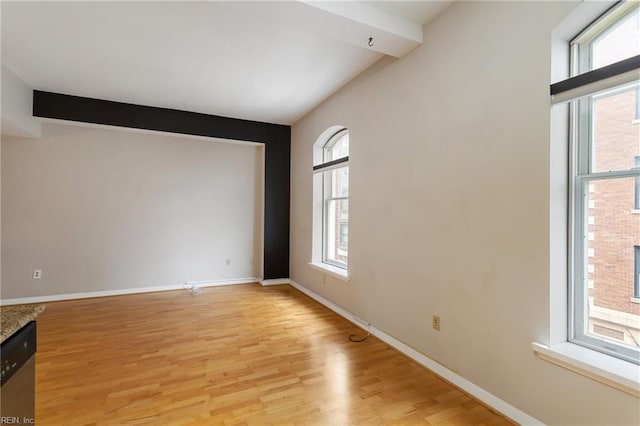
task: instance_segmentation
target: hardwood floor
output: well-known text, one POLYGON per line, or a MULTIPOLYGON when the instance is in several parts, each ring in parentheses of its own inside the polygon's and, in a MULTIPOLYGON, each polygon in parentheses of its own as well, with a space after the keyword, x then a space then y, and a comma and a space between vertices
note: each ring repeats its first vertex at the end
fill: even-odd
POLYGON ((50 303, 38 320, 38 348, 36 366, 36 424, 41 425, 116 425, 300 424, 319 425, 371 424, 504 425, 510 422, 372 336, 362 343, 350 343, 347 337, 350 333, 363 334, 355 326, 289 286, 262 287, 257 284, 207 288, 195 294, 185 290, 50 303))

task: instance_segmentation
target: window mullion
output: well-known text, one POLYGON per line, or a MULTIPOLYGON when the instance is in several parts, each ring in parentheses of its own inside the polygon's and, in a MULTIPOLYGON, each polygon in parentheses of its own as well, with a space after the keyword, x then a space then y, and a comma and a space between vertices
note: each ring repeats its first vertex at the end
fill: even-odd
POLYGON ((332 187, 332 178, 331 173, 332 172, 328 171, 323 173, 323 213, 322 217, 323 229, 322 237, 323 241, 322 246, 322 258, 324 262, 328 257, 328 224, 329 200, 331 195, 332 187))
POLYGON ((587 241, 586 226, 588 219, 588 213, 585 207, 588 194, 588 180, 578 175, 574 181, 574 200, 575 216, 573 248, 574 258, 572 292, 571 301, 572 299, 572 309, 573 319, 568 323, 573 325, 570 329, 570 336, 574 339, 584 336, 585 325, 584 321, 587 308, 587 297, 586 293, 587 285, 587 265, 585 253, 585 249, 587 241))
POLYGON ((576 143, 577 155, 577 166, 576 171, 578 175, 586 175, 590 174, 591 166, 592 138, 592 127, 591 123, 592 113, 592 102, 590 98, 577 100, 578 121, 578 125, 575 143, 576 143))
POLYGON ((576 174, 577 177, 586 178, 590 180, 612 179, 633 177, 640 176, 640 169, 629 169, 627 170, 621 170, 615 171, 601 172, 581 174, 576 174))

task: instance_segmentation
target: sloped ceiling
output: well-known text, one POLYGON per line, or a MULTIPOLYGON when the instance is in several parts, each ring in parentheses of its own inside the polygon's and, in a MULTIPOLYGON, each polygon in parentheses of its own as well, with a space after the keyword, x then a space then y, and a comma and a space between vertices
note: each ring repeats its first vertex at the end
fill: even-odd
POLYGON ((421 43, 421 27, 448 6, 450 2, 122 2, 12 2, 2 1, 2 63, 34 89, 282 124, 292 124, 345 84, 385 55, 401 56, 421 43), (368 35, 373 35, 373 43, 368 43, 368 35))

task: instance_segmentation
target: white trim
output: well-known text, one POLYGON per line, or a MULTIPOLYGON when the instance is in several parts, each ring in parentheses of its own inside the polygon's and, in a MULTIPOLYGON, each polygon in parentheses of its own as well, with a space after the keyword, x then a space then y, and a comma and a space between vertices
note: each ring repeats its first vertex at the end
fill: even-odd
POLYGON ((634 396, 640 399, 640 368, 635 364, 568 342, 550 346, 533 342, 532 347, 537 356, 544 360, 622 391, 634 396))
POLYGON ((363 325, 366 325, 370 327, 370 323, 360 318, 352 313, 337 305, 320 295, 305 287, 293 280, 290 280, 290 285, 306 295, 310 297, 333 311, 341 316, 357 325, 359 327, 364 328, 363 325))
POLYGON ((194 285, 198 287, 209 287, 230 285, 245 284, 251 283, 255 283, 259 280, 255 277, 244 277, 246 278, 228 279, 215 280, 195 281, 188 281, 184 283, 187 285, 194 285))
POLYGON ((201 287, 210 287, 232 285, 256 283, 259 279, 252 277, 245 278, 199 281, 189 281, 182 284, 177 284, 161 286, 140 287, 136 288, 119 289, 89 292, 76 293, 41 296, 18 298, 0 299, 0 306, 61 301, 68 300, 91 298, 104 297, 122 295, 154 292, 196 288, 201 287))
POLYGON ((269 279, 265 280, 261 278, 257 281, 263 286, 269 286, 278 285, 289 284, 290 280, 286 278, 280 279, 269 279))
POLYGON ((327 264, 328 263, 314 262, 310 262, 308 264, 311 268, 321 272, 343 282, 349 282, 350 278, 348 274, 348 270, 327 264))
POLYGON ((290 285, 353 323, 357 326, 363 328, 361 324, 368 324, 370 333, 439 376, 443 378, 510 419, 520 424, 527 425, 543 425, 543 423, 535 418, 512 406, 503 400, 490 393, 421 353, 404 343, 376 328, 366 321, 361 319, 355 315, 309 289, 290 279, 290 285))

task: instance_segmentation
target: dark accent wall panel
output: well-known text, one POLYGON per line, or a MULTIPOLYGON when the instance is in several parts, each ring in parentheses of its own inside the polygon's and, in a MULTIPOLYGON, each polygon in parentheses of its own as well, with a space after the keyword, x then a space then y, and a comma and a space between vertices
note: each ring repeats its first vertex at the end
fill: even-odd
POLYGON ((263 279, 289 278, 289 231, 290 199, 290 164, 291 126, 238 119, 171 109, 116 102, 35 90, 33 94, 33 115, 37 117, 149 130, 261 143, 265 144, 264 261, 263 279))
POLYGON ((265 213, 264 236, 264 251, 265 255, 264 272, 265 278, 289 278, 289 231, 290 209, 290 129, 287 129, 287 137, 280 138, 280 142, 267 143, 265 147, 265 213), (269 253, 269 262, 267 262, 267 253, 269 253))

